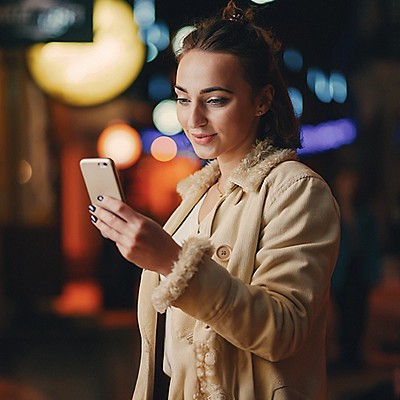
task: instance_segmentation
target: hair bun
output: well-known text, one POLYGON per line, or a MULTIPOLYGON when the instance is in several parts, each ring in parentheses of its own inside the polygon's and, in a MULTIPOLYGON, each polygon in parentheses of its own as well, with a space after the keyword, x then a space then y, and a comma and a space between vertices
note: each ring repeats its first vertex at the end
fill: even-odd
POLYGON ((231 0, 223 11, 222 19, 237 22, 243 22, 245 19, 245 15, 242 9, 238 8, 235 4, 233 0, 231 0))

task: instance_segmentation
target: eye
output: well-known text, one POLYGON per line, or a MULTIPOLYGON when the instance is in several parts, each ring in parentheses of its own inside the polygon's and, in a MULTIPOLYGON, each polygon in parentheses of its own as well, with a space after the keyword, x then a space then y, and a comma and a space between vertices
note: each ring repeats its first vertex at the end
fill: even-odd
POLYGON ((189 99, 181 97, 177 97, 176 100, 177 103, 183 105, 185 105, 189 103, 190 101, 189 99))
POLYGON ((206 103, 208 104, 215 105, 217 106, 226 104, 228 101, 228 99, 223 97, 214 97, 207 99, 206 103))

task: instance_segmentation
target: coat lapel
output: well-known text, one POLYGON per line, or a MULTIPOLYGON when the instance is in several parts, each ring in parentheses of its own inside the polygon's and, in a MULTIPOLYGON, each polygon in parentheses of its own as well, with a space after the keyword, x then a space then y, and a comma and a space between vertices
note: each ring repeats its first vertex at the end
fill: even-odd
MULTIPOLYGON (((228 192, 232 192, 238 185, 242 188, 244 192, 252 192, 257 191, 265 178, 274 167, 287 160, 296 160, 296 150, 288 149, 279 149, 273 146, 269 140, 265 140, 256 143, 245 158, 241 161, 237 168, 233 171, 228 183, 228 192)), ((217 160, 213 160, 204 167, 179 183, 176 189, 185 202, 186 199, 193 207, 193 202, 197 202, 200 198, 217 180, 220 175, 220 172, 217 160)))

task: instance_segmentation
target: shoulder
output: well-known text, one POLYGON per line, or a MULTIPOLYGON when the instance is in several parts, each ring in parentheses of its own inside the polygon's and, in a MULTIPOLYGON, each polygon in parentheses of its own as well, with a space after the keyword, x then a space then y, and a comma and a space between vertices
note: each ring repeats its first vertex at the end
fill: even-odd
POLYGON ((266 186, 270 196, 270 201, 273 202, 280 196, 285 194, 288 196, 295 196, 301 198, 314 198, 317 200, 320 195, 324 194, 333 200, 333 195, 330 188, 324 179, 315 171, 300 161, 293 160, 284 162, 276 166, 265 179, 263 184, 266 186))
POLYGON ((269 184, 289 183, 297 180, 306 179, 313 179, 325 182, 323 178, 319 174, 309 167, 303 163, 297 160, 289 160, 276 165, 275 168, 266 177, 265 181, 269 184))

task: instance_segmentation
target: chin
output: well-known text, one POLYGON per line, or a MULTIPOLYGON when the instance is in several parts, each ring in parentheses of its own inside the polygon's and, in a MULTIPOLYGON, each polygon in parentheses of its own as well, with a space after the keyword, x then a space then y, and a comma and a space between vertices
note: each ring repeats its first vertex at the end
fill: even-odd
POLYGON ((215 150, 208 147, 198 146, 200 145, 194 144, 192 142, 192 146, 195 153, 199 158, 204 160, 213 159, 217 158, 218 154, 215 150))
POLYGON ((213 153, 201 151, 196 151, 196 149, 194 150, 197 156, 201 159, 205 160, 209 160, 217 158, 217 156, 213 153))

